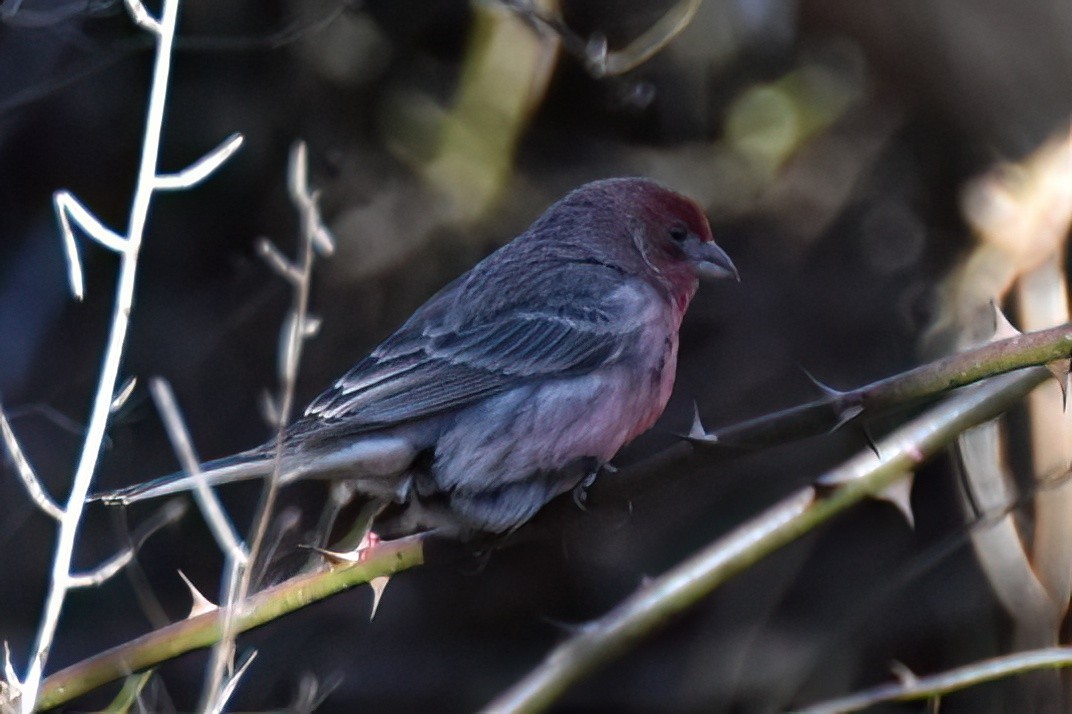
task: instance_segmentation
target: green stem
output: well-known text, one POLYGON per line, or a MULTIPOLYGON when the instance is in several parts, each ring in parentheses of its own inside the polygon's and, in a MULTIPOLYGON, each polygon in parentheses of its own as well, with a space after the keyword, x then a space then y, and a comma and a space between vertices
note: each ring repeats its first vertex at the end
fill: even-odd
MULTIPOLYGON (((164 627, 101 653, 49 676, 42 684, 37 704, 39 710, 49 709, 69 701, 102 685, 194 650, 211 646, 220 639, 224 612, 215 610, 164 627)), ((349 588, 420 565, 423 561, 423 540, 417 536, 383 543, 375 547, 362 562, 340 566, 324 571, 300 575, 259 593, 236 605, 237 610, 232 621, 235 632, 245 632, 349 588)))
POLYGON ((1066 324, 993 342, 936 360, 903 373, 845 392, 833 391, 822 399, 710 431, 706 437, 695 440, 698 445, 729 445, 756 446, 772 444, 825 432, 858 409, 870 414, 935 397, 948 390, 965 386, 1003 373, 1069 358, 1072 353, 1072 324, 1066 324))

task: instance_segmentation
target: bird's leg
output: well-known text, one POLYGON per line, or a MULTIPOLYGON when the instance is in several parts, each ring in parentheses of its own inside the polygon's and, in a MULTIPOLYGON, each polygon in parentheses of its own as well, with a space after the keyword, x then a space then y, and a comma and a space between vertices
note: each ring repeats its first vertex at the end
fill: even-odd
POLYGON ((595 481, 602 470, 606 470, 609 474, 618 471, 615 467, 608 463, 595 462, 593 467, 589 471, 585 477, 574 487, 572 495, 575 503, 579 509, 586 510, 585 504, 587 499, 587 491, 595 481))

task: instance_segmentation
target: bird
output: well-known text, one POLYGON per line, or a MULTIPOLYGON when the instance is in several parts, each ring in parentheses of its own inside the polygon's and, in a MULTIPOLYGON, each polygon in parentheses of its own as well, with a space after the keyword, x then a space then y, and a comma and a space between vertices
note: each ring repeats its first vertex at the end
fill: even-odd
POLYGON ((192 489, 200 479, 213 486, 249 479, 275 477, 281 486, 302 479, 348 479, 366 499, 403 506, 411 530, 432 529, 459 535, 508 533, 526 522, 556 496, 589 484, 623 446, 650 428, 664 411, 675 381, 680 325, 702 277, 740 279, 730 256, 715 241, 707 218, 699 203, 652 180, 628 176, 584 183, 551 205, 529 228, 437 292, 396 331, 319 396, 279 436, 258 447, 204 464, 198 477, 181 472, 98 496, 107 503, 126 504, 192 489))

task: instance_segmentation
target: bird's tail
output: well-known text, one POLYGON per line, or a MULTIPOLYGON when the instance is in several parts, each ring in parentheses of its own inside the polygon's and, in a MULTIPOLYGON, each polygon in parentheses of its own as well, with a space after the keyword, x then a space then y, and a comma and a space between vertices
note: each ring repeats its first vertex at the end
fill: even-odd
POLYGON ((207 462, 201 465, 201 473, 195 476, 184 472, 176 472, 150 481, 114 491, 93 495, 90 500, 121 505, 195 489, 200 479, 210 486, 267 476, 272 473, 275 464, 274 453, 270 452, 247 452, 207 462))

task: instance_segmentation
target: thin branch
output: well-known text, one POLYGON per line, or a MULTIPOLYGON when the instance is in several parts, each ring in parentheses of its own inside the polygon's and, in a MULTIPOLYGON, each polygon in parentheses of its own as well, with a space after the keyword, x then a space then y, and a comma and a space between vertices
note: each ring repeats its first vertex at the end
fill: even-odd
POLYGON ((254 660, 257 655, 257 650, 252 650, 245 658, 243 662, 238 665, 233 673, 226 680, 221 688, 220 694, 211 710, 211 714, 222 714, 223 710, 235 691, 240 680, 254 660))
POLYGON ((934 675, 923 677, 910 677, 901 682, 885 684, 844 697, 820 703, 801 710, 809 714, 832 714, 836 712, 852 712, 886 702, 909 701, 933 698, 999 679, 1041 669, 1051 669, 1072 666, 1072 647, 1051 647, 987 659, 934 675))
POLYGON ((942 358, 900 374, 845 392, 825 388, 827 396, 809 403, 710 431, 705 436, 689 438, 698 445, 762 446, 821 433, 844 422, 846 415, 866 416, 938 396, 943 392, 1017 369, 1045 364, 1072 356, 1072 322, 1053 328, 1022 334, 942 358))
MULTIPOLYGON (((293 202, 299 212, 302 239, 298 261, 293 265, 268 241, 262 241, 262 253, 270 263, 290 266, 280 273, 289 278, 294 288, 292 305, 281 331, 281 345, 279 365, 280 393, 275 402, 275 410, 277 433, 275 458, 278 470, 282 456, 283 434, 292 412, 300 359, 305 339, 314 332, 308 329, 308 307, 312 268, 318 242, 326 240, 326 245, 333 247, 333 242, 321 222, 316 194, 308 188, 307 153, 305 142, 297 142, 291 150, 288 172, 288 189, 293 202)), ((251 561, 256 562, 255 556, 263 541, 278 487, 278 478, 271 478, 267 483, 255 523, 254 533, 251 539, 251 561)))
POLYGON ((256 251, 275 272, 290 283, 295 285, 301 281, 301 273, 280 250, 273 242, 266 238, 262 238, 257 242, 256 251))
POLYGON ((167 21, 167 12, 165 8, 164 13, 164 24, 152 16, 140 0, 125 0, 128 11, 135 23, 150 33, 161 36, 169 31, 165 26, 167 21))
POLYGON ((42 511, 56 520, 62 522, 64 515, 63 511, 49 495, 36 475, 12 430, 2 406, 0 406, 0 431, 4 444, 31 499, 42 511))
MULTIPOLYGON (((51 709, 76 698, 100 686, 194 650, 209 647, 219 639, 225 616, 220 608, 164 627, 87 659, 51 675, 42 683, 38 705, 39 710, 51 709)), ((232 617, 236 632, 245 632, 355 586, 366 584, 374 578, 391 575, 423 564, 423 536, 412 537, 381 543, 360 562, 340 565, 314 573, 305 573, 251 596, 249 600, 235 605, 232 617)))
POLYGON ((550 653, 540 665, 489 705, 487 712, 538 712, 548 707, 574 683, 637 645, 642 639, 743 570, 861 500, 884 489, 942 449, 966 429, 998 416, 1051 375, 1043 367, 1007 374, 953 396, 889 435, 879 445, 878 454, 867 450, 820 478, 821 485, 802 488, 721 538, 642 589, 550 653))
POLYGON ((69 580, 70 587, 77 588, 98 586, 116 574, 131 561, 148 538, 166 526, 176 523, 182 518, 187 509, 182 501, 172 500, 159 509, 136 530, 130 539, 130 545, 114 555, 95 569, 81 573, 72 573, 69 580))
POLYGON ((241 147, 244 137, 238 133, 233 133, 213 150, 189 166, 173 174, 157 175, 154 185, 157 190, 180 190, 192 187, 209 177, 241 147))
POLYGON ((19 708, 25 714, 34 710, 46 661, 53 642, 66 595, 72 585, 71 563, 84 507, 100 454, 113 401, 132 310, 138 257, 154 189, 174 37, 178 18, 178 0, 164 0, 161 20, 155 20, 138 0, 127 0, 127 6, 134 21, 157 36, 156 51, 140 160, 126 235, 121 237, 105 227, 68 192, 60 191, 54 199, 69 260, 69 278, 75 297, 81 298, 84 289, 81 267, 69 220, 73 218, 94 239, 119 253, 120 263, 110 330, 83 445, 59 528, 48 589, 36 638, 19 695, 19 708))
POLYGON ((103 246, 120 254, 124 254, 129 246, 128 240, 105 226, 76 199, 69 191, 61 190, 53 193, 53 203, 55 212, 60 224, 68 266, 68 278, 73 296, 80 301, 84 298, 84 278, 80 255, 71 224, 72 219, 88 235, 99 242, 103 246))
MULTIPOLYGON (((160 377, 155 377, 150 380, 149 388, 165 426, 169 439, 182 467, 189 474, 201 477, 200 461, 193 449, 188 430, 169 383, 160 377)), ((249 556, 246 549, 215 493, 203 478, 199 478, 193 490, 194 497, 221 550, 228 558, 244 564, 249 556)))
POLYGON ((590 74, 597 78, 622 75, 644 64, 666 47, 688 27, 702 3, 702 0, 680 0, 672 7, 653 25, 623 48, 619 50, 609 50, 605 36, 597 34, 587 39, 576 33, 558 16, 541 11, 532 0, 500 0, 503 4, 533 27, 549 31, 558 36, 567 52, 581 60, 590 74))
MULTIPOLYGON (((211 684, 222 683, 223 667, 231 661, 235 646, 237 611, 231 604, 244 602, 251 591, 253 578, 278 493, 285 429, 293 409, 298 371, 303 344, 311 332, 307 327, 308 307, 312 269, 318 243, 330 235, 321 223, 316 194, 309 190, 307 180, 307 152, 304 142, 299 142, 292 148, 288 169, 288 190, 299 213, 302 239, 297 264, 292 264, 267 239, 260 243, 261 254, 288 279, 293 288, 292 306, 282 326, 279 365, 280 388, 277 403, 275 466, 272 474, 266 481, 253 523, 248 559, 241 567, 231 568, 228 572, 222 636, 214 649, 211 684)), ((212 710, 222 706, 223 690, 216 686, 206 689, 201 709, 212 710)))
POLYGON ((80 573, 71 573, 68 579, 68 588, 78 588, 95 587, 103 583, 112 577, 133 560, 134 554, 133 549, 128 548, 119 552, 93 570, 80 573))
MULTIPOLYGON (((150 94, 150 99, 137 182, 132 203, 128 234, 124 241, 111 328, 85 439, 60 529, 44 610, 23 688, 20 705, 24 714, 33 710, 38 688, 66 594, 74 548, 83 508, 94 474, 105 432, 132 309, 137 259, 152 192, 152 180, 155 175, 166 97, 167 82, 170 69, 171 47, 177 21, 178 0, 165 0, 150 94)), ((72 272, 72 287, 81 287, 76 282, 72 272)), ((67 236, 70 227, 62 220, 67 236)))

